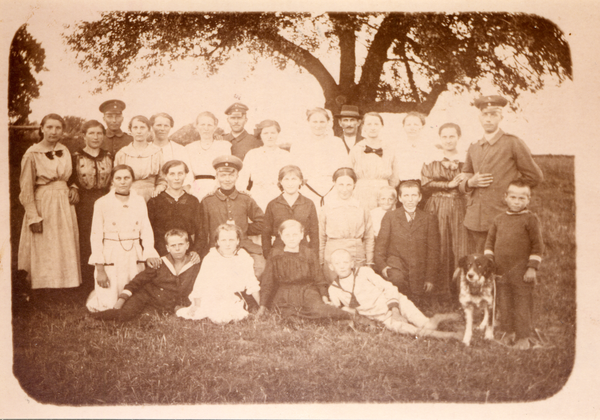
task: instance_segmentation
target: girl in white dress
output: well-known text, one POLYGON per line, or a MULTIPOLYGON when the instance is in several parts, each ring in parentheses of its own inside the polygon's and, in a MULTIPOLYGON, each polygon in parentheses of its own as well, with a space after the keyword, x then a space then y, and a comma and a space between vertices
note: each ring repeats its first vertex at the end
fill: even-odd
POLYGON ((200 140, 192 142, 185 147, 190 160, 190 172, 194 177, 194 181, 191 188, 190 193, 196 197, 200 201, 208 194, 214 191, 216 187, 215 177, 216 173, 212 163, 217 157, 225 155, 231 155, 231 143, 224 140, 215 140, 214 135, 218 124, 218 120, 211 112, 201 112, 196 119, 196 129, 200 135, 200 140))
POLYGON ((157 268, 160 263, 159 255, 154 248, 154 236, 148 217, 146 204, 143 198, 130 189, 134 178, 133 169, 126 165, 118 165, 113 168, 111 180, 113 188, 108 194, 95 201, 91 232, 91 247, 92 253, 88 263, 95 266, 95 288, 88 298, 86 306, 90 311, 94 312, 112 309, 117 301, 120 294, 129 281, 144 269, 144 260, 153 268, 157 268))
POLYGON ((206 318, 216 323, 223 324, 244 319, 248 314, 246 303, 241 296, 241 291, 251 295, 260 305, 260 299, 259 295, 260 285, 254 273, 254 261, 246 251, 240 247, 242 232, 238 226, 231 224, 222 224, 216 229, 215 238, 216 247, 212 248, 204 259, 192 292, 189 297, 193 305, 178 310, 177 315, 183 318, 200 320, 206 318))
POLYGON ((277 139, 281 129, 279 124, 273 120, 264 120, 256 126, 255 136, 260 138, 263 142, 264 146, 249 151, 244 158, 243 167, 239 174, 237 185, 237 190, 242 191, 247 190, 250 182, 252 183, 250 193, 252 197, 264 212, 268 203, 281 194, 278 184, 278 176, 280 169, 287 165, 291 164, 291 153, 278 147, 277 139))

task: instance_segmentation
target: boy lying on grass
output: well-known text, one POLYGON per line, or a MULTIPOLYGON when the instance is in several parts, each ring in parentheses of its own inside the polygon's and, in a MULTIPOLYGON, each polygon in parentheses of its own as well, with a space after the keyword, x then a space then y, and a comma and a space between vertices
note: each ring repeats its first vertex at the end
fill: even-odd
POLYGON ((437 330, 438 324, 444 321, 452 321, 461 319, 458 314, 437 314, 428 319, 406 296, 401 294, 393 284, 385 280, 368 267, 362 267, 355 269, 352 257, 346 250, 340 249, 332 253, 330 267, 336 274, 337 278, 329 287, 329 296, 332 304, 352 313, 356 313, 381 322, 390 330, 403 334, 441 338, 454 338, 458 340, 462 339, 464 332, 446 332, 437 330))
POLYGON ((192 257, 188 254, 189 242, 188 234, 184 231, 179 229, 171 229, 165 235, 166 246, 168 254, 161 258, 162 262, 159 268, 147 268, 135 276, 125 287, 118 299, 113 309, 91 314, 96 319, 124 321, 131 320, 140 314, 149 306, 163 312, 173 313, 177 307, 191 305, 188 296, 192 290, 200 268, 199 264, 192 263, 192 257))

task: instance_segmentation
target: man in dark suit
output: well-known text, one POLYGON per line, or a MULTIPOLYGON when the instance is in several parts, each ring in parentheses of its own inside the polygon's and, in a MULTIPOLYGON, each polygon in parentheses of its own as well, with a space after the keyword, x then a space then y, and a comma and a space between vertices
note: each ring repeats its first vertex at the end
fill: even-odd
POLYGON ((343 132, 340 136, 349 154, 351 148, 357 143, 363 139, 360 133, 360 126, 362 122, 362 117, 357 106, 343 105, 340 113, 335 116, 343 132))
POLYGON ((422 197, 418 181, 406 181, 400 185, 400 199, 402 207, 386 213, 383 218, 380 231, 376 241, 374 261, 376 271, 396 286, 400 292, 418 303, 427 295, 431 295, 438 283, 439 275, 440 236, 436 217, 416 207, 422 197))
POLYGON ((237 157, 242 161, 249 150, 263 146, 263 142, 247 132, 244 125, 248 122, 246 114, 249 108, 245 105, 241 103, 235 103, 226 109, 227 120, 232 132, 225 135, 224 139, 232 143, 231 151, 232 155, 237 157))
POLYGON ((124 119, 122 112, 126 107, 125 103, 122 100, 107 100, 100 105, 99 110, 104 114, 103 118, 107 126, 104 142, 102 147, 109 152, 114 158, 116 152, 133 141, 133 137, 131 135, 124 133, 121 129, 121 125, 124 119))

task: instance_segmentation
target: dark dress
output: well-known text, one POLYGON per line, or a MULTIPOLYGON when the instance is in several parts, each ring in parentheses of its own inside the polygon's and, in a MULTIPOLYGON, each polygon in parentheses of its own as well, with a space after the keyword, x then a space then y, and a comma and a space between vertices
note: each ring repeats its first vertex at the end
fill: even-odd
POLYGON ((113 160, 111 154, 103 149, 100 149, 100 153, 95 157, 85 152, 82 148, 72 154, 73 170, 69 185, 78 187, 79 201, 76 206, 77 219, 79 228, 80 248, 82 279, 82 290, 88 294, 94 287, 94 266, 87 264, 91 253, 90 236, 94 205, 97 199, 108 193, 110 189, 110 176, 113 165, 113 160))
POLYGON ((458 187, 452 188, 448 186, 449 182, 461 172, 464 163, 457 160, 451 160, 445 158, 424 164, 422 171, 422 188, 432 194, 425 206, 425 211, 437 216, 440 233, 440 289, 437 293, 458 297, 458 286, 451 281, 454 271, 460 258, 468 254, 468 244, 467 231, 464 225, 465 209, 465 196, 459 192, 458 187))
POLYGON ((325 280, 315 252, 301 245, 299 253, 286 252, 278 248, 273 248, 271 255, 267 261, 266 267, 260 279, 261 287, 261 305, 280 311, 283 316, 298 316, 308 318, 327 318, 348 319, 352 316, 347 312, 323 302, 322 297, 328 295, 328 284, 325 280))

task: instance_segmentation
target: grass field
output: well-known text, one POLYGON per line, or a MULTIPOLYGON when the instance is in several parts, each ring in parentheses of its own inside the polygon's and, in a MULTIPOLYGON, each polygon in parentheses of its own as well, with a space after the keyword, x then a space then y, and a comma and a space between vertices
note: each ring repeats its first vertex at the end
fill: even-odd
POLYGON ((156 314, 146 314, 125 326, 90 319, 81 303, 67 300, 49 301, 42 308, 24 301, 15 280, 13 306, 14 373, 25 392, 39 402, 64 405, 272 403, 329 402, 480 402, 531 401, 549 398, 560 390, 568 379, 574 362, 576 310, 575 293, 575 231, 574 158, 565 156, 535 156, 547 179, 535 192, 531 208, 542 220, 546 250, 535 295, 535 324, 551 344, 545 348, 518 352, 483 340, 481 333, 475 333, 470 349, 458 342, 400 336, 377 326, 357 326, 355 331, 343 322, 313 322, 301 320, 283 320, 272 314, 259 322, 252 319, 219 327, 207 321, 189 321, 156 314))

